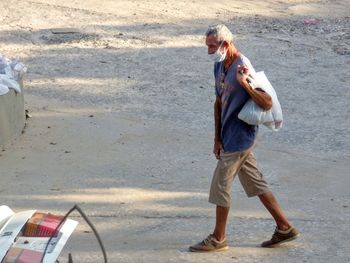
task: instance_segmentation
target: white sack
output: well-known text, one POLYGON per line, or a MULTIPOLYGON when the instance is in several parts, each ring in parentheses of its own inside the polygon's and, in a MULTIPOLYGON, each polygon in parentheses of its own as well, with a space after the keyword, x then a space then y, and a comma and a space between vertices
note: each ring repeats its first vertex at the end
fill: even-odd
POLYGON ((274 89, 263 71, 261 71, 254 74, 254 78, 249 78, 252 88, 260 88, 270 95, 272 99, 272 107, 269 111, 265 111, 261 108, 251 99, 247 102, 239 113, 238 118, 242 120, 251 125, 256 125, 263 124, 267 127, 277 132, 282 126, 283 118, 281 106, 278 100, 277 95, 274 89))

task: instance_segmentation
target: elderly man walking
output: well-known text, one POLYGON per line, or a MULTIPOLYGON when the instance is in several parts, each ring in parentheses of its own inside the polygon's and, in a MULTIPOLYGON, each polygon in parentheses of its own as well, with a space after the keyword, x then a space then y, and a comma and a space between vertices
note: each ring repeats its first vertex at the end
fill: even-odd
POLYGON ((220 251, 228 249, 228 243, 225 236, 225 230, 231 202, 231 194, 232 182, 237 174, 248 197, 258 196, 260 200, 273 217, 277 226, 272 238, 262 243, 261 247, 272 247, 281 243, 293 240, 299 236, 299 232, 290 224, 259 170, 257 166, 257 162, 252 151, 255 145, 256 136, 258 131, 258 126, 250 125, 238 119, 238 114, 246 102, 250 98, 264 110, 269 110, 272 106, 272 98, 260 88, 252 89, 247 80, 250 72, 255 71, 249 60, 236 49, 233 42, 233 35, 225 25, 218 25, 210 27, 206 33, 206 44, 208 48, 208 53, 214 62, 215 88, 216 98, 214 106, 215 132, 213 152, 218 160, 212 180, 209 197, 209 202, 216 205, 216 224, 213 233, 199 243, 190 247, 190 251, 197 252, 209 252, 220 251))

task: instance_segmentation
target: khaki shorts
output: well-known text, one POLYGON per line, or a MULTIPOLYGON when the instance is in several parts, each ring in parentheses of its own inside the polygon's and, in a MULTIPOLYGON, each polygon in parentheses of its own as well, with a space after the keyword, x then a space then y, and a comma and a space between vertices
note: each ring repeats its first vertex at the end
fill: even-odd
POLYGON ((267 183, 263 178, 262 174, 257 167, 257 163, 254 155, 252 151, 253 147, 245 151, 230 153, 220 153, 221 158, 218 162, 213 177, 210 190, 209 198, 209 202, 224 207, 230 207, 231 201, 231 190, 233 181, 237 173, 242 185, 248 197, 256 196, 270 191, 267 183))

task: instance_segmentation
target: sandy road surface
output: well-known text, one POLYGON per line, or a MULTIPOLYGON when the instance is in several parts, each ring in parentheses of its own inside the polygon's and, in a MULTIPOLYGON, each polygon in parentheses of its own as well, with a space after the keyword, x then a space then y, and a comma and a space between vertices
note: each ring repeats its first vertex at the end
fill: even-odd
MULTIPOLYGON (((349 154, 350 140, 349 125, 350 1, 242 1, 156 1, 25 1, 0 1, 0 52, 10 57, 19 56, 29 67, 26 83, 26 103, 33 116, 28 123, 26 133, 0 155, 1 179, 0 195, 2 202, 18 210, 36 208, 63 213, 77 201, 96 223, 105 241, 111 262, 280 262, 282 256, 285 262, 348 262, 350 252, 346 242, 349 238, 349 154), (264 70, 276 88, 284 110, 285 126, 279 133, 273 133, 261 128, 261 143, 257 150, 260 165, 291 220, 304 234, 299 241, 277 249, 259 249, 258 244, 270 235, 274 227, 273 222, 256 199, 246 199, 238 182, 235 186, 228 235, 232 248, 226 253, 203 255, 187 253, 187 246, 198 241, 211 231, 214 221, 214 209, 206 201, 211 174, 216 162, 211 154, 213 85, 212 67, 203 44, 203 33, 208 25, 221 22, 227 24, 235 35, 237 45, 259 70, 264 70), (53 34, 52 30, 58 28, 75 29, 75 34, 53 34)), ((86 226, 81 225, 62 255, 72 250, 76 262, 98 262, 98 248, 86 226)))

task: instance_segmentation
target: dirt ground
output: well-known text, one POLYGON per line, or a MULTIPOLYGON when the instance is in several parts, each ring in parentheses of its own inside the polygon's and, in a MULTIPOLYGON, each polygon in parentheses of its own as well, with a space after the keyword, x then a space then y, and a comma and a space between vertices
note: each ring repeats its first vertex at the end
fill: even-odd
MULTIPOLYGON (((25 81, 25 95, 26 107, 33 117, 29 119, 24 134, 0 153, 0 201, 16 210, 37 209, 63 214, 75 203, 80 204, 101 233, 111 262, 267 262, 335 262, 349 262, 350 215, 349 172, 350 147, 349 92, 350 66, 350 4, 349 0, 331 1, 286 1, 179 1, 49 0, 17 1, 0 1, 0 53, 12 58, 19 57, 29 68, 25 81), (225 253, 195 254, 187 252, 188 246, 199 241, 212 231, 215 219, 214 207, 207 202, 208 190, 215 163, 212 153, 213 131, 213 66, 206 54, 203 36, 208 25, 224 23, 233 31, 238 49, 249 58, 257 70, 264 70, 277 91, 285 119, 284 127, 277 133, 261 128, 259 145, 256 151, 259 165, 291 221, 303 234, 299 240, 275 249, 262 249, 257 246, 274 231, 274 223, 257 199, 247 199, 238 181, 234 186, 232 207, 227 232, 231 249, 225 253)), ((101 262, 101 255, 97 243, 86 225, 75 215, 81 223, 62 254, 60 262, 66 262, 68 252, 72 252, 75 262, 101 262)))

